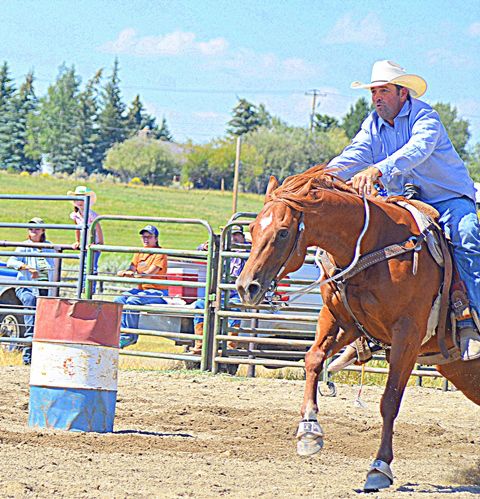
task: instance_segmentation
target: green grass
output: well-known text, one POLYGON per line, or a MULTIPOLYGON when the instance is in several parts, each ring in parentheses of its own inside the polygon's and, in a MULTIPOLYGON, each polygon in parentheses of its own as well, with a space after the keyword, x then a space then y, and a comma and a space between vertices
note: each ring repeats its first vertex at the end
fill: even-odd
MULTIPOLYGON (((0 172, 0 194, 65 195, 77 185, 86 184, 97 193, 97 201, 93 210, 102 215, 118 215, 183 218, 196 218, 208 221, 215 232, 228 221, 232 213, 232 192, 185 190, 160 187, 132 186, 107 182, 95 183, 78 180, 57 179, 51 176, 23 176, 0 172)), ((65 224, 73 223, 69 218, 72 208, 71 203, 67 201, 32 201, 0 200, 0 220, 4 222, 27 222, 32 216, 38 216, 44 219, 46 223, 65 224)), ((193 249, 208 238, 206 230, 200 226, 172 224, 159 224, 161 245, 166 248, 193 249)), ((139 246, 140 242, 138 231, 145 223, 140 222, 114 222, 104 221, 102 225, 107 245, 139 246)), ((239 194, 238 211, 247 212, 257 212, 263 204, 263 197, 251 194, 239 194)), ((74 243, 74 234, 70 231, 48 230, 48 239, 57 243, 74 243)), ((8 229, 0 228, 0 240, 24 240, 26 236, 26 229, 8 229)))

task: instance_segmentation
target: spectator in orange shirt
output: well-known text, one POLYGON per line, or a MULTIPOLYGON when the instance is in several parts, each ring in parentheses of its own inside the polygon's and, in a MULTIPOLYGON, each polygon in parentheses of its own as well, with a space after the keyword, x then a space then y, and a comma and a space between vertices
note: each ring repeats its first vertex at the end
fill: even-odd
MULTIPOLYGON (((167 271, 167 256, 162 254, 142 253, 135 253, 130 264, 129 269, 120 271, 116 274, 121 277, 134 277, 165 280, 167 271)), ((139 284, 137 288, 132 289, 115 298, 114 301, 126 305, 140 305, 165 304, 166 302, 163 297, 168 294, 168 286, 151 283, 139 284)), ((159 248, 158 240, 159 232, 155 226, 148 225, 139 231, 144 248, 159 248)), ((125 310, 122 314, 121 328, 138 329, 139 317, 139 311, 133 311, 125 310)), ((120 337, 120 348, 124 348, 138 342, 138 335, 130 333, 122 333, 120 337)))

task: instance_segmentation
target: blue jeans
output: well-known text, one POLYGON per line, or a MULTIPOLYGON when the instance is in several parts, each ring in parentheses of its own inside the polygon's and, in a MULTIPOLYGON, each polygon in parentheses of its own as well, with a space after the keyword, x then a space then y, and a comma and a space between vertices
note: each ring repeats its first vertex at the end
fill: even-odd
POLYGON ((480 315, 480 225, 473 200, 466 197, 460 198, 454 198, 437 203, 431 203, 440 214, 439 223, 447 235, 451 239, 453 246, 453 255, 460 277, 464 282, 470 302, 470 306, 480 315))
MULTIPOLYGON (((163 290, 149 289, 145 290, 137 289, 132 289, 122 294, 124 295, 115 298, 114 302, 126 305, 131 305, 135 306, 157 304, 165 304, 166 302, 163 297, 167 295, 167 290, 163 290)), ((125 310, 122 314, 121 327, 126 328, 138 329, 139 317, 139 311, 129 311, 125 310)), ((138 339, 138 335, 121 333, 121 338, 132 337, 130 338, 138 339)))
MULTIPOLYGON (((205 304, 205 299, 201 298, 194 301, 194 308, 204 310, 205 304)), ((237 318, 230 318, 228 322, 229 327, 240 327, 241 320, 237 318)), ((203 315, 195 315, 193 321, 195 326, 198 324, 203 324, 204 320, 203 315)), ((229 304, 240 304, 240 299, 238 295, 230 297, 229 304)), ((239 311, 239 309, 230 309, 234 311, 239 311)), ((222 298, 222 305, 224 303, 222 298)))
MULTIPOLYGON (((20 287, 16 289, 16 295, 21 302, 23 306, 32 308, 36 308, 37 297, 30 288, 20 287)), ((24 320, 25 328, 24 337, 29 338, 33 337, 34 330, 35 316, 33 315, 24 315, 24 320)), ((32 350, 31 345, 23 347, 23 360, 24 364, 31 364, 31 354, 32 350)), ((49 293, 44 289, 39 289, 40 294, 45 296, 49 293)))

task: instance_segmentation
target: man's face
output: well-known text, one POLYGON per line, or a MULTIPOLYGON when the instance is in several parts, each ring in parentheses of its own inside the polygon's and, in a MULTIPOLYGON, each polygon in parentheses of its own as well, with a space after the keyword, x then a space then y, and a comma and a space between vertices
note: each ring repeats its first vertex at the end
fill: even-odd
POLYGON ((379 116, 392 125, 394 119, 398 114, 406 101, 408 94, 407 89, 403 88, 399 90, 394 84, 387 84, 380 86, 371 88, 372 102, 379 116))
POLYGON ((143 244, 144 247, 156 247, 158 242, 157 237, 154 235, 146 231, 141 232, 141 237, 143 244))
POLYGON ((232 242, 236 244, 241 244, 245 243, 245 237, 243 233, 239 232, 236 232, 232 234, 232 242))

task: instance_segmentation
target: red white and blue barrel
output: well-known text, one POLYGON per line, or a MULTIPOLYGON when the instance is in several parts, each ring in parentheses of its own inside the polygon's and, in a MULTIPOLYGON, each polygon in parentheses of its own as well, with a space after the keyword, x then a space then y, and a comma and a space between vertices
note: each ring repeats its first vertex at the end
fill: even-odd
POLYGON ((119 348, 119 340, 122 306, 113 302, 56 298, 38 298, 35 326, 32 348, 32 358, 30 380, 29 426, 77 431, 109 432, 113 431, 117 391, 119 348))

